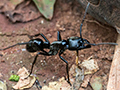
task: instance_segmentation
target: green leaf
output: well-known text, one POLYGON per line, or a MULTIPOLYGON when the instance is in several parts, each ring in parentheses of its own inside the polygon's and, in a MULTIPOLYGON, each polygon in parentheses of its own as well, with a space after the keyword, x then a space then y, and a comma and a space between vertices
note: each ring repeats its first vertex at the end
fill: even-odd
POLYGON ((11 75, 9 79, 10 81, 14 81, 18 82, 20 77, 16 75, 11 75))
POLYGON ((44 16, 46 18, 50 20, 51 20, 53 16, 54 6, 56 0, 33 0, 33 1, 36 5, 38 9, 44 16))

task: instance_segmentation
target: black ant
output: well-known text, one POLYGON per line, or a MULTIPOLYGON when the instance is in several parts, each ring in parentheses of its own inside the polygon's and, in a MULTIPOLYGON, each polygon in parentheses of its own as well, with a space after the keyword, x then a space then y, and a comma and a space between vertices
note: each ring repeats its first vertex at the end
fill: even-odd
POLYGON ((28 76, 29 77, 32 73, 33 67, 37 59, 38 55, 43 55, 47 56, 56 55, 58 52, 59 54, 60 59, 66 63, 66 68, 68 83, 71 85, 70 83, 69 74, 68 62, 60 55, 67 49, 72 51, 76 51, 76 57, 77 55, 76 61, 77 67, 78 65, 78 51, 82 49, 91 48, 91 46, 94 46, 106 44, 117 45, 117 43, 101 43, 95 44, 89 43, 89 41, 85 39, 82 38, 82 34, 81 33, 84 20, 86 16, 87 10, 89 6, 90 3, 88 3, 86 8, 84 16, 82 22, 80 26, 80 37, 71 37, 66 40, 62 40, 61 37, 60 33, 58 30, 57 37, 57 41, 55 41, 50 44, 49 40, 42 34, 41 33, 31 36, 28 37, 31 39, 29 42, 22 43, 18 43, 16 44, 3 49, 0 49, 1 50, 5 50, 9 48, 13 47, 17 45, 26 45, 26 47, 27 51, 32 52, 34 52, 39 51, 35 57, 33 62, 32 65, 30 73, 28 76), (45 41, 42 41, 44 40, 38 38, 34 39, 32 38, 35 37, 39 36, 39 35, 43 37, 45 41), (49 49, 50 51, 48 52, 43 49, 49 49))

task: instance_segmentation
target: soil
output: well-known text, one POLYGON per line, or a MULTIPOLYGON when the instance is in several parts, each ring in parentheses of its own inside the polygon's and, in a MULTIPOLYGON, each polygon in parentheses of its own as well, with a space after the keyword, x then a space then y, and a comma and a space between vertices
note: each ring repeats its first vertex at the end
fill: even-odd
MULTIPOLYGON (((35 20, 25 23, 20 23, 20 22, 12 24, 11 21, 2 14, 0 14, 0 44, 0 48, 4 48, 17 43, 30 41, 29 40, 28 35, 32 35, 40 33, 42 33, 48 38, 50 42, 57 40, 57 31, 60 31, 62 39, 66 39, 72 36, 79 36, 79 30, 82 19, 85 11, 77 1, 73 2, 68 0, 65 1, 57 0, 55 7, 53 19, 49 21, 47 20, 43 17, 41 17, 35 20)), ((25 45, 20 45, 22 46, 18 46, 2 51, 0 51, 0 54, 4 54, 3 55, 0 59, 0 72, 2 75, 0 78, 1 79, 6 81, 8 88, 8 90, 11 90, 12 85, 15 85, 15 83, 9 80, 10 75, 15 74, 17 73, 18 69, 24 66, 29 70, 30 70, 32 62, 33 62, 35 55, 30 53, 25 50, 25 45)), ((45 56, 39 55, 39 56, 36 63, 34 67, 33 74, 37 75, 42 86, 47 85, 50 81, 54 81, 66 75, 65 67, 65 63, 60 59, 58 55, 52 56, 45 56)), ((111 45, 100 45, 98 46, 92 46, 92 47, 88 49, 84 49, 79 51, 79 62, 81 62, 86 59, 92 56, 97 60, 100 70, 97 73, 98 76, 106 76, 105 82, 103 83, 104 85, 104 89, 106 90, 107 83, 111 64, 113 58, 115 46, 111 45)), ((91 43, 110 42, 116 42, 117 34, 116 30, 110 26, 104 25, 96 20, 88 14, 87 15, 82 28, 82 37, 86 39, 91 43)), ((69 65, 70 68, 75 62, 75 51, 72 51, 66 50, 64 54, 62 56, 68 61, 69 65)), ((84 90, 92 90, 92 89, 89 85, 86 89, 85 87, 84 90)), ((36 88, 34 85, 33 87, 28 90, 35 90, 36 88)))

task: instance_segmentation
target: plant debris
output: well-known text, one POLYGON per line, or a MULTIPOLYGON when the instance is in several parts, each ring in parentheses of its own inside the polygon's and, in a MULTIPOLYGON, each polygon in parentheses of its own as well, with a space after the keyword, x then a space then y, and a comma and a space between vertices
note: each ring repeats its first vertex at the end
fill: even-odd
POLYGON ((87 75, 85 74, 90 74, 95 73, 98 69, 99 71, 99 68, 97 63, 98 62, 94 60, 96 59, 92 59, 91 57, 89 58, 88 59, 83 61, 80 66, 85 68, 84 74, 87 75))
POLYGON ((31 0, 3 0, 5 1, 1 0, 0 1, 0 13, 2 13, 10 19, 10 21, 14 22, 12 23, 19 22, 26 22, 37 19, 37 18, 41 16, 42 15, 38 12, 36 7, 34 6, 33 5, 31 0))
POLYGON ((20 77, 16 75, 11 75, 9 79, 10 81, 14 81, 18 82, 20 77))
POLYGON ((7 88, 6 83, 1 80, 0 81, 0 90, 7 90, 7 88))
POLYGON ((33 0, 36 5, 38 9, 44 16, 46 18, 50 20, 51 20, 53 16, 54 6, 56 0, 33 0))
POLYGON ((24 66, 22 69, 21 67, 17 73, 20 78, 18 82, 15 86, 12 87, 15 89, 22 89, 29 88, 35 83, 36 79, 34 76, 29 76, 31 77, 26 78, 29 74, 26 68, 24 66))

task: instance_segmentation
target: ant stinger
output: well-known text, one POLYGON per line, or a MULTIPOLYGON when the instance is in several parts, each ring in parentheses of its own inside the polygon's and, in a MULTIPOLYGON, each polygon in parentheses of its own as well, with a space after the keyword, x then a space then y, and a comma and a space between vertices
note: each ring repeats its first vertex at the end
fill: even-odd
POLYGON ((49 56, 56 55, 58 53, 59 56, 62 61, 66 63, 66 64, 67 80, 70 85, 71 85, 69 77, 69 71, 68 62, 61 56, 66 49, 67 51, 67 49, 72 51, 76 51, 76 57, 77 55, 76 61, 77 67, 78 65, 78 51, 84 49, 91 48, 91 46, 103 45, 104 44, 117 45, 117 43, 109 43, 111 42, 105 43, 107 42, 102 43, 94 44, 96 43, 91 43, 86 39, 82 38, 82 28, 84 20, 86 16, 87 11, 90 4, 88 1, 88 3, 85 11, 84 18, 83 16, 82 22, 80 26, 80 35, 78 38, 77 36, 71 37, 66 40, 62 39, 64 40, 62 40, 59 30, 57 33, 57 41, 53 41, 52 43, 48 42, 50 41, 45 37, 46 36, 40 33, 32 36, 29 36, 30 40, 29 42, 19 43, 16 44, 3 49, 0 49, 0 51, 8 49, 18 45, 26 45, 26 48, 28 52, 35 52, 39 51, 35 57, 33 62, 32 65, 30 72, 31 73, 27 76, 29 77, 32 73, 33 68, 38 56, 41 55, 49 56), (45 40, 43 42, 43 40, 39 38, 33 39, 33 37, 35 37, 40 36, 38 35, 43 36, 41 37, 45 40), (45 52, 45 49, 49 49, 48 53, 46 50, 45 52))

